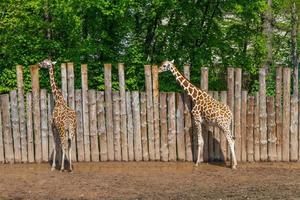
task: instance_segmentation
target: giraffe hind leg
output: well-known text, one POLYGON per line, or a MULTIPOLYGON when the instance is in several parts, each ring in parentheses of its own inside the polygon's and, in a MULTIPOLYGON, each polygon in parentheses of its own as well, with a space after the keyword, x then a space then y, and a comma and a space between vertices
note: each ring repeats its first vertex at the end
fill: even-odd
POLYGON ((231 132, 229 128, 224 128, 223 131, 224 129, 224 133, 227 135, 225 135, 229 145, 231 153, 231 161, 232 169, 236 169, 237 165, 236 157, 235 152, 235 142, 234 137, 231 132))

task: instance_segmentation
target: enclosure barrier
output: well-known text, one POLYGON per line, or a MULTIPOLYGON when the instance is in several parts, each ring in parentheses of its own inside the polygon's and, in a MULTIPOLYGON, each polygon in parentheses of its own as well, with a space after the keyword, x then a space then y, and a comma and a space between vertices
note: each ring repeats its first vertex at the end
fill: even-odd
MULTIPOLYGON (((104 64, 105 91, 88 90, 88 76, 87 65, 81 65, 81 75, 82 89, 74 89, 74 63, 63 63, 61 67, 62 91, 64 97, 69 106, 75 109, 77 114, 77 134, 72 146, 74 161, 161 161, 194 161, 197 156, 197 141, 191 113, 192 103, 186 94, 159 92, 158 66, 144 65, 146 92, 130 91, 125 91, 125 85, 124 64, 118 64, 119 85, 120 91, 112 91, 111 73, 112 64, 104 64)), ((228 68, 227 79, 228 91, 208 91, 210 95, 222 102, 228 104, 234 116, 232 129, 236 139, 236 153, 238 162, 269 161, 299 161, 300 155, 300 130, 298 110, 298 96, 290 94, 291 72, 289 68, 278 67, 276 71, 276 92, 275 97, 266 96, 266 69, 260 69, 259 76, 260 90, 253 96, 249 96, 247 92, 242 90, 242 70, 238 68, 228 68)), ((31 93, 24 94, 23 73, 23 67, 19 65, 16 67, 17 77, 17 89, 6 94, 0 95, 0 162, 4 163, 25 162, 46 162, 52 159, 53 137, 54 131, 51 124, 51 116, 54 102, 52 96, 39 86, 39 66, 30 66, 32 85, 31 93)), ((223 132, 217 127, 211 127, 204 124, 202 129, 204 133, 204 150, 202 156, 205 162, 214 161, 227 161, 230 157, 228 145, 223 132)), ((208 68, 201 68, 201 87, 204 91, 208 90, 208 68)), ((184 75, 188 78, 190 77, 189 66, 184 65, 184 75)))

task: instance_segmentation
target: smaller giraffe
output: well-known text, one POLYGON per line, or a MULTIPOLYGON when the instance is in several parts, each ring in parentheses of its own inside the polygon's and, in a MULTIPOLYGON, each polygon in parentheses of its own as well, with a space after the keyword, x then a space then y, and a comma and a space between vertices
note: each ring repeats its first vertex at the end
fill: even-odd
POLYGON ((232 113, 227 105, 221 103, 216 100, 207 93, 203 91, 195 86, 179 72, 172 61, 166 61, 162 63, 159 69, 159 73, 166 71, 171 71, 174 76, 179 83, 191 98, 194 103, 194 106, 192 110, 192 114, 194 118, 197 129, 198 143, 198 155, 196 165, 204 160, 200 160, 200 155, 203 151, 203 147, 204 143, 202 134, 201 125, 204 120, 210 124, 216 125, 222 129, 228 141, 230 147, 232 158, 233 163, 232 168, 236 170, 237 163, 234 148, 234 138, 232 134, 230 129, 232 120, 232 113))
MULTIPOLYGON (((62 157, 61 172, 65 171, 64 170, 64 165, 65 155, 67 156, 70 164, 70 170, 72 173, 72 161, 71 154, 72 156, 71 149, 72 139, 75 137, 77 124, 76 120, 76 114, 75 110, 68 107, 66 103, 60 90, 57 88, 54 77, 54 66, 56 62, 53 62, 49 59, 47 59, 40 63, 39 62, 39 67, 49 69, 50 80, 52 92, 54 97, 54 102, 55 100, 52 116, 52 125, 58 130, 60 142, 62 146, 62 157), (66 153, 68 150, 68 156, 66 153)), ((55 170, 56 162, 55 164, 56 152, 56 145, 54 145, 53 150, 53 159, 51 171, 55 170)), ((55 144, 57 142, 54 140, 55 144)))

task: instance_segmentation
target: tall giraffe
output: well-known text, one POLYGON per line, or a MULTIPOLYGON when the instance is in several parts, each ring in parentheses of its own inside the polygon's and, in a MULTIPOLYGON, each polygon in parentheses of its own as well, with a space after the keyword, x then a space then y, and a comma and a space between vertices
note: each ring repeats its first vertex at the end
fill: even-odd
POLYGON ((232 134, 230 129, 232 120, 232 113, 227 105, 223 104, 219 102, 213 98, 208 94, 195 86, 187 79, 182 75, 174 65, 173 61, 164 61, 159 69, 159 73, 166 71, 171 71, 174 76, 179 83, 191 98, 194 104, 194 106, 192 110, 192 114, 194 118, 197 129, 198 143, 198 155, 196 163, 196 167, 200 162, 204 162, 202 158, 200 160, 200 156, 201 150, 203 153, 203 146, 204 144, 201 127, 201 123, 205 120, 210 124, 216 125, 221 128, 224 132, 228 141, 230 147, 232 158, 233 163, 231 168, 236 169, 237 163, 234 148, 234 138, 232 134))
MULTIPOLYGON (((47 59, 38 64, 40 67, 49 69, 50 80, 52 92, 54 97, 54 102, 55 100, 52 116, 52 121, 53 125, 57 128, 59 134, 60 142, 62 146, 62 157, 61 172, 65 171, 64 170, 64 164, 65 156, 68 149, 68 157, 70 165, 70 171, 72 171, 71 147, 72 141, 76 133, 76 129, 77 123, 76 118, 76 114, 75 110, 74 110, 67 106, 67 105, 60 90, 58 88, 55 82, 54 73, 54 66, 56 62, 52 62, 51 60, 47 59)), ((54 144, 53 153, 53 159, 51 171, 55 170, 56 162, 55 164, 56 153, 56 149, 54 144)))

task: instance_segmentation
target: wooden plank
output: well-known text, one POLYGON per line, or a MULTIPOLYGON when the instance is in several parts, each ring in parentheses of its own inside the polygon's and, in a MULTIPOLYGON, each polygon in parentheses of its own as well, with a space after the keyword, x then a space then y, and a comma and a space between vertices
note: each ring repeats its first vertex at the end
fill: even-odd
POLYGON ((114 159, 114 151, 113 132, 113 122, 112 103, 112 90, 111 75, 111 71, 112 67, 111 64, 105 64, 104 67, 105 88, 105 100, 106 120, 106 127, 107 139, 108 159, 109 161, 113 161, 114 159))
POLYGON ((290 118, 291 123, 290 124, 290 161, 297 161, 298 159, 298 97, 294 95, 292 95, 291 100, 290 109, 291 113, 290 118))
POLYGON ((234 93, 234 127, 235 143, 235 147, 236 157, 237 161, 241 161, 241 85, 242 81, 241 76, 241 72, 242 72, 240 68, 236 68, 235 71, 234 93))
POLYGON ((260 151, 260 157, 261 161, 267 161, 267 122, 266 103, 266 70, 265 68, 261 68, 259 71, 259 80, 260 86, 259 90, 260 106, 260 146, 261 144, 260 151))
MULTIPOLYGON (((227 159, 227 140, 224 132, 222 131, 224 130, 220 130, 220 139, 221 147, 220 151, 221 149, 220 156, 220 161, 226 161, 227 159)), ((220 101, 224 104, 226 105, 227 103, 227 91, 221 91, 220 96, 220 101)))
MULTIPOLYGON (((230 109, 233 114, 233 116, 231 130, 234 136, 235 133, 234 128, 234 121, 235 123, 234 116, 234 97, 234 68, 230 68, 232 67, 228 68, 227 69, 227 105, 228 105, 230 109)), ((227 158, 229 161, 231 157, 230 148, 227 141, 227 158)))
POLYGON ((156 65, 155 64, 152 68, 153 86, 153 105, 154 123, 154 140, 155 156, 155 160, 160 160, 160 139, 159 114, 159 89, 158 70, 158 66, 156 65))
POLYGON ((83 121, 83 125, 84 145, 85 161, 91 161, 90 145, 89 123, 89 119, 88 96, 88 75, 87 66, 88 65, 84 64, 82 65, 81 66, 81 71, 82 89, 82 107, 83 121))
MULTIPOLYGON (((3 142, 4 135, 2 121, 1 106, 0 107, 0 163, 5 163, 4 147, 4 140, 3 142)), ((0 102, 1 100, 1 95, 0 97, 0 102)))
POLYGON ((276 130, 276 136, 277 140, 276 144, 277 156, 276 160, 279 161, 283 160, 282 159, 282 67, 277 67, 276 70, 276 85, 275 104, 276 130))
POLYGON ((114 160, 117 161, 121 161, 122 159, 121 148, 121 144, 120 127, 120 105, 119 92, 114 92, 112 93, 113 103, 113 125, 114 143, 114 160))
MULTIPOLYGON (((74 80, 74 64, 70 62, 68 63, 67 64, 67 84, 68 90, 67 88, 68 102, 68 106, 73 109, 75 110, 75 97, 74 80)), ((77 159, 77 155, 76 140, 76 136, 77 138, 76 134, 74 138, 73 137, 71 148, 72 146, 72 161, 76 161, 77 159)))
POLYGON ((270 97, 270 96, 266 98, 267 102, 267 127, 268 145, 268 161, 275 161, 276 159, 276 141, 275 122, 275 116, 274 101, 274 97, 270 97))
POLYGON ((122 156, 122 160, 124 161, 128 161, 128 150, 127 133, 127 129, 126 110, 126 103, 125 84, 124 65, 123 63, 119 63, 118 66, 119 81, 120 99, 120 116, 121 120, 120 129, 121 138, 122 156))
MULTIPOLYGON (((191 101, 187 94, 185 92, 184 94, 184 121, 185 147, 186 156, 185 156, 187 161, 193 161, 192 146, 192 120, 190 110, 191 112, 191 101)), ((190 66, 188 65, 184 65, 184 76, 188 79, 190 79, 190 66)))
POLYGON ((49 160, 48 143, 49 145, 48 139, 49 135, 48 128, 48 111, 47 100, 48 100, 47 96, 47 92, 45 89, 41 89, 40 92, 40 97, 41 115, 41 132, 42 150, 42 159, 45 163, 46 162, 49 160))
POLYGON ((129 92, 126 92, 126 103, 127 121, 127 126, 128 144, 128 157, 129 161, 134 161, 134 134, 133 121, 131 101, 131 92, 127 91, 129 92))
POLYGON ((290 133, 289 129, 290 127, 290 80, 291 82, 290 77, 291 73, 290 68, 283 68, 283 118, 283 132, 282 149, 282 161, 289 161, 290 159, 289 153, 290 133))
POLYGON ((10 91, 10 95, 11 121, 12 130, 13 140, 14 154, 14 158, 15 162, 21 162, 21 146, 20 142, 21 140, 20 136, 19 123, 19 119, 17 101, 17 93, 14 89, 13 91, 10 91))
POLYGON ((175 106, 175 93, 168 93, 167 97, 168 107, 168 138, 169 156, 169 161, 176 161, 177 156, 176 153, 176 116, 175 111, 176 113, 175 106))
POLYGON ((241 160, 242 162, 246 162, 247 160, 247 95, 248 95, 247 91, 242 91, 241 108, 241 160))
MULTIPOLYGON (((221 150, 220 145, 221 145, 220 134, 220 128, 218 126, 214 126, 213 129, 214 129, 213 132, 213 144, 214 148, 213 146, 214 152, 214 159, 215 161, 219 161, 221 160, 221 156, 220 154, 221 150)), ((214 99, 218 100, 219 102, 219 95, 217 91, 214 91, 213 94, 214 99)))
POLYGON ((150 160, 155 160, 154 140, 154 130, 153 111, 153 99, 152 82, 151 67, 150 65, 146 65, 144 66, 145 72, 145 80, 146 86, 147 104, 147 122, 148 136, 148 140, 149 156, 150 160))
POLYGON ((260 161, 260 141, 259 120, 260 122, 259 111, 260 107, 259 106, 259 93, 256 93, 255 98, 254 116, 254 133, 253 131, 254 137, 254 161, 260 161))
MULTIPOLYGON (((202 134, 204 142, 203 153, 203 155, 200 155, 200 159, 203 158, 203 160, 207 162, 208 161, 210 157, 209 155, 209 128, 208 124, 204 122, 202 125, 202 134)), ((206 67, 202 67, 201 70, 201 78, 200 87, 202 90, 207 92, 208 90, 208 68, 206 67)), ((197 158, 197 153, 195 152, 198 152, 198 144, 197 133, 194 132, 193 134, 194 148, 194 160, 198 159, 197 158)), ((196 130, 198 129, 194 128, 195 131, 198 131, 196 130)), ((210 130, 214 130, 210 127, 211 128, 210 130)))
POLYGON ((139 96, 139 92, 135 91, 133 92, 132 93, 132 101, 133 119, 134 123, 133 124, 134 130, 133 128, 134 138, 134 151, 135 161, 141 161, 142 159, 142 150, 141 137, 141 133, 140 114, 140 107, 139 96))
POLYGON ((66 63, 62 63, 61 66, 61 84, 62 90, 61 88, 62 94, 63 96, 65 101, 68 103, 68 88, 67 73, 67 67, 66 63))
POLYGON ((164 161, 168 161, 168 156, 169 152, 168 147, 168 133, 167 116, 167 106, 166 102, 167 98, 167 94, 163 92, 161 92, 160 95, 160 119, 161 135, 160 140, 161 138, 160 144, 161 142, 161 148, 160 146, 161 152, 161 160, 164 161))
POLYGON ((77 121, 77 135, 76 140, 77 138, 77 145, 76 143, 78 156, 78 161, 83 161, 85 160, 84 143, 84 130, 83 119, 82 100, 82 92, 80 89, 76 89, 75 92, 75 106, 77 121))
MULTIPOLYGON (((203 134, 207 135, 202 137, 207 137, 207 143, 206 143, 208 147, 208 160, 209 162, 213 162, 214 160, 214 127, 211 125, 206 124, 206 128, 207 132, 203 134)), ((213 96, 213 91, 208 91, 208 93, 212 98, 213 96)), ((194 135, 196 135, 195 132, 194 135)), ((204 145, 205 147, 205 144, 204 145)))
POLYGON ((34 142, 33 121, 32 110, 33 112, 32 106, 33 108, 32 101, 32 95, 31 93, 27 93, 26 98, 26 116, 27 122, 26 120, 27 128, 27 139, 28 145, 27 143, 28 151, 28 162, 32 163, 33 162, 35 161, 34 152, 34 142))
POLYGON ((97 118, 98 128, 98 132, 100 143, 100 157, 101 161, 107 161, 107 140, 105 124, 105 107, 104 96, 104 92, 102 91, 97 91, 97 118))
POLYGON ((89 111, 89 123, 90 131, 89 129, 90 135, 91 154, 91 160, 95 162, 100 160, 99 157, 99 150, 98 139, 97 122, 96 103, 96 91, 94 90, 89 90, 88 93, 89 111))
POLYGON ((33 65, 30 67, 31 75, 32 92, 33 108, 33 114, 34 112, 33 119, 33 124, 34 136, 35 144, 34 142, 35 148, 35 161, 39 163, 42 161, 42 155, 41 136, 41 129, 40 124, 41 126, 40 111, 40 95, 39 76, 39 68, 37 65, 33 65))
POLYGON ((177 135, 176 133, 177 139, 177 144, 178 160, 181 161, 185 161, 185 154, 186 156, 185 147, 185 141, 184 122, 184 95, 179 93, 177 93, 176 96, 177 101, 176 99, 177 104, 176 109, 176 115, 177 135))
POLYGON ((146 103, 147 97, 145 92, 141 92, 140 97, 140 103, 141 125, 141 131, 142 149, 143 159, 144 161, 148 161, 149 159, 148 140, 147 135, 147 101, 146 103))
POLYGON ((24 89, 23 72, 23 68, 20 64, 16 66, 17 82, 18 99, 18 103, 19 121, 20 130, 21 144, 21 150, 22 162, 27 162, 28 160, 27 144, 27 140, 25 114, 24 95, 24 89))
POLYGON ((48 103, 47 106, 47 116, 48 122, 47 120, 48 126, 48 132, 49 136, 48 148, 48 156, 49 160, 53 159, 53 151, 56 146, 54 138, 54 134, 53 136, 55 130, 53 129, 56 129, 52 126, 54 126, 52 123, 52 114, 54 105, 54 101, 53 96, 52 94, 47 94, 48 103))
POLYGON ((13 141, 13 137, 11 129, 11 120, 10 113, 9 96, 8 94, 4 94, 0 96, 1 99, 0 104, 1 102, 2 119, 3 127, 2 125, 3 131, 3 139, 4 145, 5 159, 5 163, 9 162, 10 163, 14 163, 14 156, 13 141))
POLYGON ((254 106, 255 100, 254 96, 249 96, 248 99, 247 116, 247 136, 247 161, 249 162, 253 162, 254 160, 254 137, 253 133, 254 129, 254 106))

